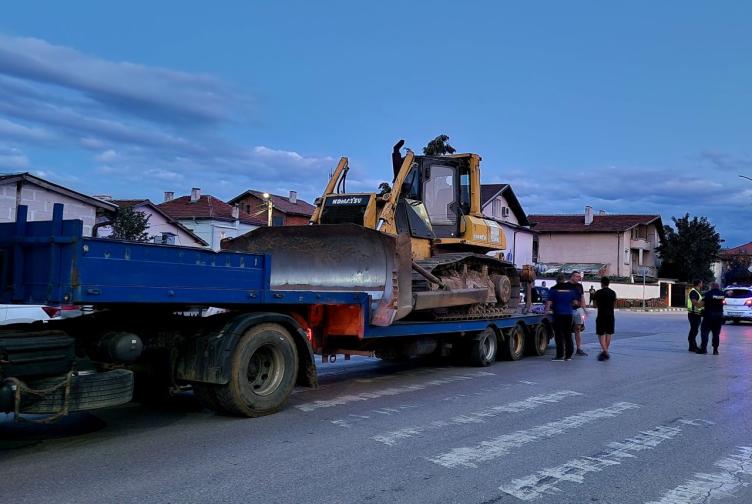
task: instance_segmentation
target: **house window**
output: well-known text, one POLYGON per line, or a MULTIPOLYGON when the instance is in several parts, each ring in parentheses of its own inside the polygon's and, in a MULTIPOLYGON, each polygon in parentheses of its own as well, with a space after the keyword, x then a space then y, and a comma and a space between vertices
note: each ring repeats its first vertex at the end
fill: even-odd
POLYGON ((501 200, 495 198, 492 202, 492 216, 498 218, 502 216, 502 208, 503 208, 501 200))
POLYGON ((175 245, 176 241, 176 234, 168 232, 163 232, 161 235, 161 243, 164 244, 171 245, 175 245))
POLYGON ((273 216, 272 219, 272 226, 284 226, 284 217, 282 216, 273 216))
POLYGON ((246 204, 245 207, 245 212, 248 214, 252 213, 251 212, 251 206, 250 204, 246 204))

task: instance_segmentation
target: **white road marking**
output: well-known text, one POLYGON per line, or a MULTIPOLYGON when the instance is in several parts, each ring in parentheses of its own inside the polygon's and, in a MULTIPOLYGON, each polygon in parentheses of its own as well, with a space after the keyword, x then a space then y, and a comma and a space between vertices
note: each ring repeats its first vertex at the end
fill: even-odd
MULTIPOLYGON (((635 453, 653 449, 665 441, 670 440, 682 433, 682 427, 661 425, 650 430, 640 432, 635 436, 622 441, 609 443, 606 450, 592 456, 578 457, 558 466, 544 469, 528 476, 513 480, 508 484, 498 487, 503 492, 524 501, 531 501, 542 497, 546 494, 554 494, 560 491, 556 486, 563 481, 583 484, 586 474, 599 472, 611 466, 618 465, 626 458, 636 458, 635 453)), ((692 420, 678 420, 684 426, 696 426, 703 425, 702 421, 692 420)))
POLYGON ((584 395, 580 393, 568 390, 548 394, 535 396, 526 399, 465 414, 454 417, 447 421, 440 421, 413 427, 409 427, 377 435, 371 438, 376 441, 393 446, 406 439, 417 436, 429 431, 433 431, 451 425, 461 425, 473 423, 484 423, 486 419, 495 417, 504 413, 516 413, 536 408, 543 405, 559 402, 566 398, 584 395))
MULTIPOLYGON (((361 415, 351 414, 346 417, 329 421, 333 424, 345 428, 351 428, 355 424, 371 418, 369 415, 361 415)), ((420 407, 420 404, 403 404, 396 407, 390 408, 385 408, 370 410, 369 413, 372 413, 384 415, 392 415, 400 413, 408 409, 412 409, 420 407)))
POLYGON ((714 465, 722 470, 711 474, 707 473, 695 473, 692 479, 686 481, 679 486, 663 494, 659 500, 650 502, 647 504, 688 504, 703 503, 724 498, 732 497, 742 487, 746 487, 752 484, 752 447, 743 446, 737 447, 738 453, 718 460, 714 465))
POLYGON ((341 396, 328 400, 321 400, 295 405, 296 408, 304 412, 308 412, 323 408, 333 407, 347 404, 353 402, 364 401, 389 396, 394 396, 417 391, 432 387, 449 384, 455 382, 469 380, 480 377, 496 376, 495 374, 487 371, 478 371, 461 375, 454 375, 443 378, 439 378, 422 383, 397 387, 392 387, 375 391, 341 396))
POLYGON ((628 410, 639 408, 637 404, 626 402, 616 402, 612 406, 587 411, 528 429, 496 437, 474 446, 455 448, 448 452, 427 460, 448 468, 463 467, 476 468, 478 463, 489 461, 501 457, 513 449, 543 439, 549 438, 583 426, 602 419, 615 417, 628 410))

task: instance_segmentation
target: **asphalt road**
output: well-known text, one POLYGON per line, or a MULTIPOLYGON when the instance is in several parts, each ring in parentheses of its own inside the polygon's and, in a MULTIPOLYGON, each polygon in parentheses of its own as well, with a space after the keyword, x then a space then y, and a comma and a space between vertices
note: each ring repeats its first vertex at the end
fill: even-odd
POLYGON ((686 347, 686 314, 617 312, 617 332, 610 361, 598 362, 592 320, 584 338, 591 355, 560 363, 545 357, 497 363, 487 368, 427 367, 413 363, 397 366, 363 358, 321 366, 321 386, 318 390, 297 389, 285 411, 259 419, 226 418, 199 409, 188 394, 159 410, 135 404, 91 414, 77 414, 52 428, 0 423, 0 503, 118 502, 383 503, 651 503, 752 502, 752 401, 750 397, 750 368, 752 364, 752 325, 724 326, 719 356, 689 354, 686 347))

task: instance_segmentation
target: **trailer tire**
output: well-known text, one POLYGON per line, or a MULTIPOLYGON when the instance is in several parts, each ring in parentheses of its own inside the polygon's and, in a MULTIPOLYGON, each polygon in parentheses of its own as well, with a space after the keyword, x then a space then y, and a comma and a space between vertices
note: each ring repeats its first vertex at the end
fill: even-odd
POLYGON ((502 355, 505 360, 517 361, 524 356, 525 348, 526 333, 525 329, 522 325, 518 324, 504 332, 504 342, 502 346, 502 355))
POLYGON ((548 329, 544 323, 534 325, 531 336, 526 339, 527 352, 529 355, 536 356, 544 356, 548 348, 549 338, 548 329))
POLYGON ((255 417, 271 414, 279 410, 284 404, 295 386, 298 369, 298 357, 295 343, 291 335, 283 326, 273 323, 263 323, 249 329, 239 340, 234 349, 231 362, 229 383, 215 387, 215 395, 222 410, 233 415, 255 417))
POLYGON ((496 360, 498 349, 498 338, 495 330, 489 327, 477 335, 470 343, 469 361, 472 366, 485 367, 496 360))

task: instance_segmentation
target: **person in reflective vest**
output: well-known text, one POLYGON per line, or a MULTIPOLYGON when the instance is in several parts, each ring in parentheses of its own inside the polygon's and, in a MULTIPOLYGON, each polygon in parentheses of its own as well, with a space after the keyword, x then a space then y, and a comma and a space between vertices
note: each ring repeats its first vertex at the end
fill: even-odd
POLYGON ((693 281, 693 287, 691 288, 687 297, 687 302, 688 318, 690 326, 688 337, 689 348, 687 349, 691 352, 696 352, 698 349, 696 338, 698 334, 702 319, 702 296, 700 292, 704 283, 698 279, 693 281))

